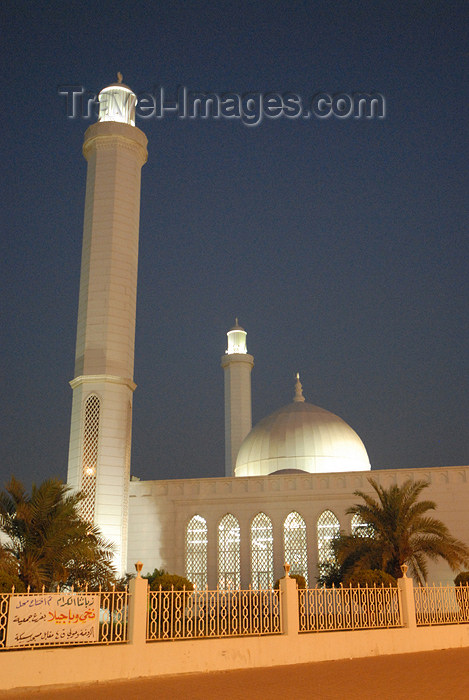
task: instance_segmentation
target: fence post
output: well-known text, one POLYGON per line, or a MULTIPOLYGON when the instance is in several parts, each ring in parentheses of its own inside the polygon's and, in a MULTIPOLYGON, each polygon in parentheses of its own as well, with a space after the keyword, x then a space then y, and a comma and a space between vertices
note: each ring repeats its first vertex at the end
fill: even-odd
POLYGON ((148 583, 147 579, 142 578, 141 573, 143 565, 140 561, 135 564, 137 572, 136 578, 131 579, 129 586, 129 591, 130 595, 129 604, 128 637, 129 643, 135 645, 145 644, 146 640, 148 605, 148 583))
POLYGON ((401 618, 403 626, 409 628, 416 628, 416 620, 413 579, 406 576, 406 574, 408 567, 404 563, 401 567, 402 573, 402 577, 397 580, 398 586, 401 596, 401 618))
POLYGON ((284 564, 285 576, 279 580, 279 588, 281 595, 281 603, 283 626, 283 633, 289 636, 294 635, 298 635, 299 629, 299 608, 297 583, 295 579, 289 577, 290 564, 284 564))

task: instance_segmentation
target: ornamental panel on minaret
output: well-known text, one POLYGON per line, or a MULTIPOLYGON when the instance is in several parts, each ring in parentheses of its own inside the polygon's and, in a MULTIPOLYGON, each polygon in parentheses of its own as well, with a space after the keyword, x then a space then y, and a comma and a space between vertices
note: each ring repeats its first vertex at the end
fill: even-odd
POLYGON ((118 74, 119 81, 103 89, 99 95, 99 120, 85 132, 83 155, 88 162, 75 363, 75 376, 71 383, 73 395, 68 474, 68 482, 73 488, 83 490, 86 496, 82 512, 88 520, 99 526, 104 536, 116 545, 116 568, 122 574, 126 569, 128 482, 130 475, 130 452, 134 359, 141 169, 147 158, 147 137, 135 124, 136 96, 118 74))

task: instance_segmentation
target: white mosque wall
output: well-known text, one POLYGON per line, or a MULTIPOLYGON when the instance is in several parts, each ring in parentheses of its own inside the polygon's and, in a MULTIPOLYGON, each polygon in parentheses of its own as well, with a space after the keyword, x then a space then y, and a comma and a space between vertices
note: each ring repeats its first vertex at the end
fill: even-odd
MULTIPOLYGON (((128 570, 132 570, 134 561, 144 561, 146 570, 163 567, 172 573, 185 574, 185 530, 188 522, 196 514, 206 519, 208 530, 208 586, 213 589, 217 584, 217 526, 225 514, 231 513, 239 520, 241 537, 240 551, 241 567, 241 587, 247 587, 251 584, 250 563, 250 523, 259 512, 264 512, 272 520, 274 543, 274 579, 283 576, 283 522, 290 512, 297 511, 306 522, 309 585, 314 585, 318 574, 317 521, 323 511, 329 509, 337 516, 342 530, 350 533, 351 517, 345 511, 360 499, 354 495, 355 490, 373 491, 367 480, 370 476, 385 488, 395 483, 401 484, 408 479, 428 481, 430 487, 424 491, 424 498, 435 501, 437 505, 435 515, 444 522, 455 537, 469 544, 469 519, 467 515, 467 504, 469 500, 469 466, 456 467, 385 470, 375 470, 370 473, 356 472, 320 474, 288 474, 264 477, 213 478, 178 480, 134 481, 130 482, 129 515, 128 570)), ((431 564, 429 582, 452 583, 455 574, 443 562, 431 564)))

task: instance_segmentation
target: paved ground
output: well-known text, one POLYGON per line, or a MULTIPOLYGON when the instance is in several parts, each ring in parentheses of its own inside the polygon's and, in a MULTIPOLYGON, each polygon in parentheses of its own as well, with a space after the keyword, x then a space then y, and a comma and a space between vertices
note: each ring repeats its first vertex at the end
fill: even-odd
POLYGON ((257 669, 198 674, 184 674, 159 678, 102 683, 70 688, 42 689, 34 688, 27 691, 0 691, 0 699, 39 700, 46 698, 52 700, 121 700, 168 698, 175 700, 272 700, 294 698, 321 700, 441 700, 469 700, 469 649, 451 650, 350 660, 257 669))

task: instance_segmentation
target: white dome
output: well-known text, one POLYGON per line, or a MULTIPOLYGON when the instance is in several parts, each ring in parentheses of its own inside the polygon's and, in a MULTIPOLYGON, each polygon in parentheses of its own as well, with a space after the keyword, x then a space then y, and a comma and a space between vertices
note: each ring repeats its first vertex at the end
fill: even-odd
POLYGON ((358 471, 370 470, 371 466, 364 444, 354 430, 338 416, 317 406, 304 402, 300 389, 294 402, 285 406, 262 420, 254 427, 241 444, 236 463, 235 476, 260 476, 286 470, 298 470, 311 473, 358 471))

